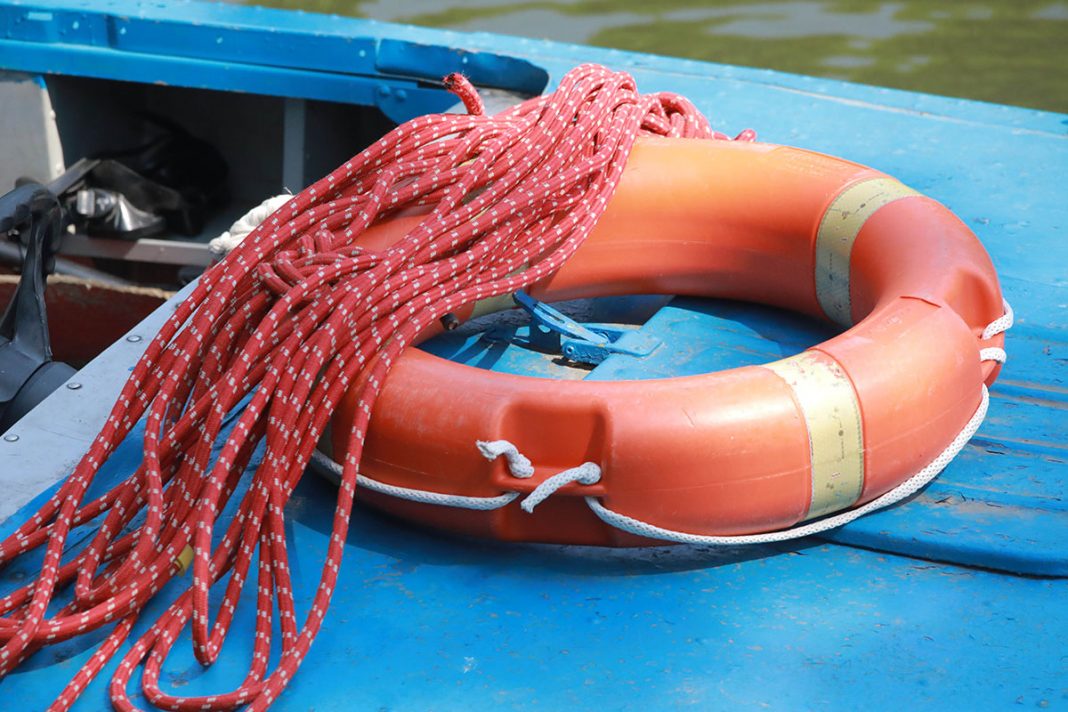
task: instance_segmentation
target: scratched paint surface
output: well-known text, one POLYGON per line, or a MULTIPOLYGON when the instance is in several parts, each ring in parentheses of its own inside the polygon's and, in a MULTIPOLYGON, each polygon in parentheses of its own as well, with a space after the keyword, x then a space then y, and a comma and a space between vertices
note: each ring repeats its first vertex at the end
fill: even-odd
MULTIPOLYGON (((495 544, 451 538, 363 511, 355 517, 333 611, 301 674, 279 704, 280 709, 426 709, 602 707, 644 709, 691 705, 700 708, 783 709, 846 707, 983 710, 1068 707, 1067 580, 1014 576, 819 542, 737 552, 656 549, 639 553, 495 544)), ((388 37, 427 45, 462 43, 467 49, 518 56, 546 70, 552 82, 577 61, 598 61, 634 71, 642 89, 686 92, 726 131, 754 125, 765 140, 800 145, 876 166, 950 206, 978 234, 993 256, 1020 319, 1008 342, 1012 358, 995 390, 990 419, 956 464, 919 499, 885 516, 902 517, 918 506, 948 517, 915 530, 884 521, 856 535, 946 541, 974 526, 1046 515, 1052 524, 1032 530, 1052 537, 1064 516, 1068 394, 1068 206, 1063 199, 1063 177, 1068 167, 1067 117, 766 72, 485 35, 468 36, 234 7, 115 1, 107 7, 125 22, 191 19, 210 42, 162 58, 141 46, 136 63, 122 49, 58 43, 33 51, 0 35, 0 66, 26 68, 31 61, 88 74, 201 86, 356 100, 339 80, 295 81, 286 42, 295 37, 312 44, 322 38, 388 37), (213 65, 214 39, 222 29, 265 38, 254 57, 213 65), (989 506, 989 492, 1016 496, 1013 506, 989 506)), ((316 478, 305 478, 288 510, 296 580, 306 593, 314 583, 325 546, 332 487, 316 478)), ((84 642, 47 650, 0 684, 0 700, 17 700, 17 709, 41 709, 91 653, 84 642)), ((248 643, 239 633, 228 640, 221 665, 202 672, 181 640, 163 678, 185 693, 217 689, 241 676, 248 643)), ((733 359, 729 331, 745 332, 750 315, 719 307, 718 317, 744 326, 722 328, 721 363, 733 359)), ((83 710, 104 708, 107 670, 84 698, 83 710)), ((35 3, 49 12, 73 5, 87 18, 100 9, 74 1, 35 3)), ((140 457, 135 442, 111 466, 128 473, 140 457)), ((5 588, 25 577, 29 563, 0 572, 5 588)), ((239 608, 238 630, 250 625, 251 604, 239 608)), ((762 340, 765 350, 804 348, 800 338, 784 347, 762 340)))

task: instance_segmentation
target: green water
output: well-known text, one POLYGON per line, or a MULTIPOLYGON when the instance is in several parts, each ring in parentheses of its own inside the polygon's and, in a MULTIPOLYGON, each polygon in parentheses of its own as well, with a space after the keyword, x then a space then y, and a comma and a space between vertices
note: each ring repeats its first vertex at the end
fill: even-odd
POLYGON ((529 0, 257 0, 258 4, 342 14, 429 26, 520 35, 766 68, 945 95, 1068 112, 1068 0, 901 0, 892 3, 861 0, 740 1, 736 0, 529 0))

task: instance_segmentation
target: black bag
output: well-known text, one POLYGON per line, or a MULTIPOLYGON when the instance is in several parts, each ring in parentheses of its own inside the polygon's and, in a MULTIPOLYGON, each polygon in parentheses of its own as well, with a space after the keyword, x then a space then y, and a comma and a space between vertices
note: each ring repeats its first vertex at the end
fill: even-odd
POLYGON ((168 232, 189 236, 201 233, 212 209, 225 202, 228 167, 221 155, 214 147, 161 117, 148 116, 149 121, 159 128, 161 134, 146 144, 133 149, 101 153, 79 161, 48 186, 59 197, 77 230, 91 236, 103 236, 133 239, 168 232))

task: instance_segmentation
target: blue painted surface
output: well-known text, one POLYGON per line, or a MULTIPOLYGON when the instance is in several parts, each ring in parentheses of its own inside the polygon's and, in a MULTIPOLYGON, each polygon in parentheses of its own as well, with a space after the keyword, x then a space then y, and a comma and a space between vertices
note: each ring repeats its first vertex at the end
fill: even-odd
MULTIPOLYGON (((716 552, 684 548, 630 552, 568 547, 510 545, 450 538, 364 511, 355 517, 331 612, 302 670, 278 704, 280 710, 357 710, 569 709, 595 706, 601 709, 843 709, 847 708, 941 710, 1061 709, 1068 704, 1068 658, 1064 654, 1066 581, 1007 576, 820 543, 716 552)), ((187 638, 179 641, 163 671, 164 684, 184 695, 220 691, 239 682, 250 654, 255 593, 247 592, 219 663, 204 671, 194 659, 187 638)), ((334 488, 318 478, 306 478, 287 507, 295 589, 308 593, 315 586, 327 539, 334 488)), ((84 640, 49 647, 0 684, 2 699, 19 699, 18 709, 41 709, 93 652, 84 640)), ((89 688, 79 709, 106 708, 106 679, 113 665, 89 688)), ((8 581, 33 569, 23 564, 4 573, 8 581)), ((159 600, 146 609, 145 623, 165 608, 159 600)), ((137 460, 134 447, 119 456, 127 468, 137 460)), ((308 595, 297 597, 301 614, 308 609, 308 595)))
POLYGON ((259 8, 237 12, 179 3, 182 13, 177 18, 166 3, 54 3, 0 4, 0 66, 24 71, 161 83, 178 86, 290 96, 298 86, 301 97, 377 106, 398 123, 425 113, 442 111, 455 103, 455 97, 440 87, 440 78, 452 71, 463 71, 479 84, 529 94, 539 94, 549 80, 546 71, 522 59, 439 43, 415 42, 381 31, 353 35, 322 27, 313 32, 287 31, 287 21, 269 26, 248 21, 257 19, 259 8))
MULTIPOLYGON (((281 709, 451 709, 532 707, 812 709, 836 707, 997 710, 1009 707, 1068 708, 1068 580, 1014 576, 819 542, 736 552, 656 549, 639 553, 498 544, 449 538, 362 511, 355 519, 334 607, 303 671, 280 702, 281 709)), ((458 61, 479 53, 490 85, 516 78, 516 90, 536 85, 543 69, 551 85, 576 62, 597 61, 633 72, 643 90, 681 91, 727 132, 753 125, 765 140, 825 151, 877 167, 947 204, 978 234, 993 256, 1019 320, 1009 339, 1010 361, 994 390, 990 416, 971 446, 919 500, 854 524, 837 536, 844 541, 1008 568, 1064 566, 1068 407, 1068 207, 1063 188, 1068 169, 1067 116, 752 70, 489 35, 469 35, 251 8, 172 2, 37 2, 0 5, 0 67, 376 104, 387 86, 394 118, 425 99, 396 100, 396 88, 436 95, 390 41, 427 45, 427 62, 458 61)), ((779 357, 823 338, 817 326, 775 313, 723 303, 696 305, 678 301, 649 320, 648 329, 700 323, 686 360, 666 349, 650 356, 644 372, 675 373, 683 362, 713 369, 779 357)), ((288 509, 296 581, 306 594, 317 580, 333 489, 308 477, 288 509)), ((2 706, 40 710, 91 653, 82 643, 46 650, 0 684, 2 706)), ((248 640, 233 635, 218 666, 203 673, 180 641, 164 677, 186 694, 220 687, 239 678, 248 640)), ((631 363, 613 356, 585 377, 623 377, 631 363)), ((104 708, 106 672, 86 694, 82 709, 104 708)), ((495 356, 497 369, 533 370, 521 354, 495 356)), ((128 472, 139 458, 134 442, 109 466, 128 472)), ((8 585, 33 566, 28 562, 1 572, 8 585)), ((251 627, 251 609, 244 606, 235 625, 251 627)))

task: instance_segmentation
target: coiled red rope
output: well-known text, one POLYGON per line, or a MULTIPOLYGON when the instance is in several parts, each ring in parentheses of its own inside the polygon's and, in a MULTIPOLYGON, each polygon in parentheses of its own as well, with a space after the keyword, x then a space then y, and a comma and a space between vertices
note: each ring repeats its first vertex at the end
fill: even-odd
POLYGON ((56 699, 52 709, 67 709, 121 647, 147 602, 192 560, 192 582, 123 656, 109 688, 115 709, 135 709, 126 689, 135 670, 143 665, 142 692, 154 706, 180 710, 265 709, 295 675, 326 614, 341 564, 367 424, 384 379, 398 355, 437 319, 471 302, 521 289, 558 269, 593 229, 618 183, 634 140, 641 134, 712 138, 710 125, 686 99, 672 94, 639 95, 630 76, 588 64, 571 71, 553 94, 533 99, 494 117, 485 116, 475 89, 459 74, 445 79, 467 108, 467 115, 430 115, 406 123, 289 201, 204 276, 149 345, 88 453, 50 501, 0 545, 0 564, 44 546, 44 562, 37 579, 0 599, 0 675, 5 675, 40 647, 112 625, 105 642, 56 699), (324 569, 307 618, 298 624, 288 562, 283 511, 342 395, 353 388, 359 393, 360 409, 342 462, 344 467, 324 569), (182 629, 190 624, 195 655, 204 666, 216 660, 255 559, 258 595, 254 655, 246 678, 228 694, 179 698, 159 688, 160 669, 182 629), (100 467, 141 418, 146 420, 143 464, 131 476, 91 503, 83 500, 100 467), (417 226, 384 252, 362 248, 358 238, 369 226, 414 207, 426 213, 417 226), (61 560, 72 527, 91 522, 97 528, 87 546, 61 560), (253 452, 262 442, 266 450, 246 489, 240 484, 253 452), (212 456, 229 414, 246 402, 219 454, 212 456), (268 672, 277 610, 281 657, 268 672), (214 586, 226 587, 213 621, 207 592, 214 586), (49 615, 47 610, 59 592, 74 589, 71 602, 49 615), (228 523, 219 516, 236 491, 243 492, 228 523))

